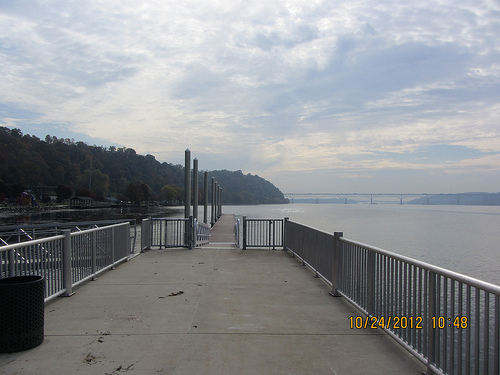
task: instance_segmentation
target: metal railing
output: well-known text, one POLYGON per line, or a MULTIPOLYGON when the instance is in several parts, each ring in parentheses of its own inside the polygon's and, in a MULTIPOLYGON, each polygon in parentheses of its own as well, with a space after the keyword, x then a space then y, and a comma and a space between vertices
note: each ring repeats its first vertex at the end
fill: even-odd
POLYGON ((240 238, 240 219, 237 219, 234 228, 234 232, 235 244, 237 248, 240 248, 240 243, 241 245, 240 238))
POLYGON ((500 287, 378 248, 344 238, 341 232, 331 234, 300 224, 285 220, 285 249, 299 258, 332 286, 332 294, 345 297, 365 315, 351 318, 351 328, 382 328, 428 367, 428 373, 472 374, 498 374, 500 369, 500 287))
POLYGON ((284 228, 283 219, 250 219, 243 215, 243 249, 246 249, 250 247, 269 248, 276 249, 276 247, 283 247, 284 228))
POLYGON ((150 217, 142 220, 141 225, 141 252, 148 250, 151 248, 151 241, 153 230, 152 218, 150 217))
POLYGON ((97 221, 75 222, 37 224, 4 226, 0 227, 0 246, 16 243, 44 238, 52 236, 60 235, 64 229, 69 229, 74 232, 116 224, 128 221, 130 226, 131 253, 135 253, 135 242, 137 236, 136 219, 131 219, 129 220, 105 220, 97 221))
POLYGON ((150 230, 151 230, 150 243, 149 247, 156 246, 160 248, 183 247, 190 247, 192 234, 191 227, 191 220, 188 218, 152 218, 150 230))
POLYGON ((149 249, 152 247, 167 248, 179 247, 190 248, 203 246, 208 244, 210 239, 211 229, 210 225, 198 221, 192 217, 188 218, 151 218, 143 219, 141 226, 141 247, 142 251, 149 249))
POLYGON ((1 265, 0 278, 29 275, 39 275, 44 277, 46 286, 45 301, 50 300, 60 295, 71 295, 73 287, 87 280, 94 278, 99 274, 121 262, 127 260, 131 252, 130 231, 130 222, 118 224, 71 233, 69 229, 63 230, 63 234, 4 246, 0 247, 0 261, 1 265))
POLYGON ((302 260, 304 265, 307 265, 316 272, 316 276, 321 277, 331 285, 333 276, 333 267, 334 261, 333 254, 334 239, 332 234, 325 232, 300 224, 290 221, 286 217, 284 229, 285 237, 285 243, 284 248, 302 260))
POLYGON ((210 240, 211 230, 211 226, 203 222, 199 222, 198 220, 194 219, 194 226, 193 224, 194 232, 194 247, 198 247, 206 245, 208 245, 210 240))

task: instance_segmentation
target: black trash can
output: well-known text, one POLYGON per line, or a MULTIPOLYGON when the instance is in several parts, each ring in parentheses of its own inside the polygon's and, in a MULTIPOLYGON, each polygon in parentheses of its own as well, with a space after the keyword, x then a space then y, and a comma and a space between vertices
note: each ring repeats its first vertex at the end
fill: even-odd
POLYGON ((33 348, 41 344, 44 339, 44 307, 45 281, 42 276, 18 276, 0 279, 0 353, 7 353, 25 350, 33 348))

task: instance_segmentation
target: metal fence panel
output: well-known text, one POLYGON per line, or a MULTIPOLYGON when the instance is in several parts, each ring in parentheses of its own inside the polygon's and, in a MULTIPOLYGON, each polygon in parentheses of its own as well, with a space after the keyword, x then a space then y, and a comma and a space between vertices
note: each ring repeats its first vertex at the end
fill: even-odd
POLYGON ((283 219, 250 219, 243 216, 243 250, 250 247, 267 248, 275 249, 278 247, 283 247, 283 236, 284 232, 283 219))
POLYGON ((46 281, 46 301, 64 293, 70 293, 72 287, 110 268, 129 257, 131 249, 130 236, 130 222, 123 223, 71 233, 68 229, 63 235, 58 235, 41 239, 28 241, 0 247, 1 278, 28 275, 39 275, 44 277, 46 281), (69 254, 71 258, 65 258, 65 254, 69 254))
POLYGON ((147 250, 151 248, 152 224, 152 218, 147 218, 142 220, 141 225, 141 252, 147 250))
POLYGON ((332 294, 343 296, 364 313, 365 317, 357 317, 353 324, 358 328, 381 328, 428 366, 429 373, 478 374, 498 374, 500 369, 500 287, 441 268, 381 249, 344 238, 342 233, 330 234, 286 220, 285 225, 286 248, 332 284, 332 294))
POLYGON ((157 246, 160 248, 185 247, 190 247, 191 236, 190 225, 191 220, 188 218, 152 218, 151 246, 157 246))

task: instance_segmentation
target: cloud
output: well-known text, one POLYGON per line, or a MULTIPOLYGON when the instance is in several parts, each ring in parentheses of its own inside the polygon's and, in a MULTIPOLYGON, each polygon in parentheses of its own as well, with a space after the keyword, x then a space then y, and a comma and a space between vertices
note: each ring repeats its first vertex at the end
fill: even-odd
MULTIPOLYGON (((391 0, 377 1, 223 1, 209 2, 190 0, 181 2, 149 1, 94 1, 82 2, 24 0, 0 3, 0 80, 0 123, 42 136, 53 131, 88 139, 135 148, 139 153, 153 153, 158 159, 181 164, 187 147, 206 161, 206 169, 241 169, 288 185, 287 178, 292 172, 308 173, 309 189, 322 190, 330 188, 327 176, 337 176, 347 188, 379 178, 393 182, 404 170, 420 170, 419 181, 429 181, 428 192, 441 186, 429 173, 444 174, 462 169, 464 188, 470 184, 470 176, 480 173, 475 190, 495 191, 488 173, 496 173, 500 142, 498 124, 500 119, 499 4, 492 2, 424 0, 412 5, 391 0)), ((383 190, 383 181, 370 185, 383 190)), ((407 181, 408 190, 414 181, 407 181)))

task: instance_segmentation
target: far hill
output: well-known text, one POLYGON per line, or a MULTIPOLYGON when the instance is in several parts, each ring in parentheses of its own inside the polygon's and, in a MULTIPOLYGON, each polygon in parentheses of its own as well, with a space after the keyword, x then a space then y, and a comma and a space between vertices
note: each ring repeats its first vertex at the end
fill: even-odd
POLYGON ((419 198, 409 201, 408 204, 420 204, 443 205, 500 205, 500 193, 469 192, 463 193, 438 194, 422 198, 419 198))
MULTIPOLYGON (((179 191, 184 188, 184 166, 159 161, 152 155, 138 155, 134 149, 122 147, 89 146, 83 142, 76 142, 72 139, 61 139, 48 135, 42 140, 35 136, 23 135, 21 130, 0 127, 0 202, 7 198, 14 198, 24 190, 31 189, 46 195, 56 190, 70 194, 84 195, 103 198, 109 196, 127 200, 162 200, 162 190, 166 186, 179 191)), ((240 171, 223 171, 208 172, 210 177, 215 177, 224 190, 223 200, 225 204, 247 204, 288 203, 282 192, 271 183, 256 175, 244 174, 240 171)), ((200 188, 204 181, 200 171, 200 188)))

